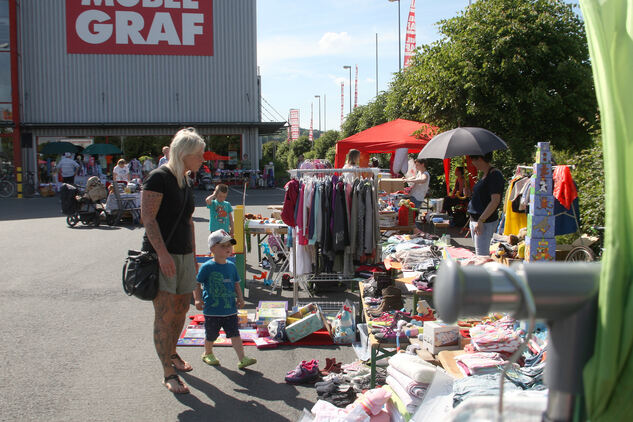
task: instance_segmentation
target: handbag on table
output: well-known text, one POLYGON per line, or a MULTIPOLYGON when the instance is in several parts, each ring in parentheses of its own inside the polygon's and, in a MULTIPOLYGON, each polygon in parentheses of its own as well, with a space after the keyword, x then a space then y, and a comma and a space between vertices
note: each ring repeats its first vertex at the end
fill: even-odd
MULTIPOLYGON (((142 300, 152 300, 157 296, 159 284, 159 271, 160 271, 158 258, 155 252, 146 251, 128 250, 128 255, 125 260, 122 271, 122 283, 124 292, 129 296, 134 296, 142 300)), ((189 191, 187 187, 185 194, 185 199, 179 215, 168 237, 165 241, 165 246, 169 243, 184 212, 189 191)))

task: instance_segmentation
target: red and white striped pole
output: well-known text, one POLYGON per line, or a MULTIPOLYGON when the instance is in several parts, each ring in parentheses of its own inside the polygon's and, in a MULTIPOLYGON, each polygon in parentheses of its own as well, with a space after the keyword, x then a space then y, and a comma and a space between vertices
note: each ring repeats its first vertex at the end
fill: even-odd
POLYGON ((354 104, 354 109, 357 108, 358 98, 358 65, 355 65, 355 85, 354 104))
POLYGON ((309 136, 309 141, 312 142, 313 140, 313 103, 311 103, 311 116, 310 123, 309 136))
POLYGON ((344 82, 341 82, 341 129, 342 127, 342 126, 344 118, 344 82))

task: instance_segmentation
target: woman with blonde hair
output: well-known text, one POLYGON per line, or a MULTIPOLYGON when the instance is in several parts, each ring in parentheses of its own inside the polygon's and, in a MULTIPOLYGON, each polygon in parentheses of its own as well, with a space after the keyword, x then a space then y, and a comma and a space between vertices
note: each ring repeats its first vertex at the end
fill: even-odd
POLYGON ((129 169, 125 160, 126 159, 120 158, 115 166, 112 171, 113 179, 116 182, 124 182, 126 183, 130 181, 130 174, 129 169))
POLYGON ((197 263, 195 256, 195 234, 192 216, 194 209, 194 201, 189 174, 198 170, 204 159, 205 142, 192 127, 177 132, 171 142, 169 161, 164 165, 153 170, 143 184, 141 214, 145 230, 143 241, 143 250, 155 252, 159 262, 159 291, 153 302, 155 312, 154 327, 154 340, 156 351, 162 364, 164 378, 163 383, 170 392, 177 394, 189 393, 189 389, 177 374, 178 371, 187 372, 192 370, 191 365, 183 360, 176 352, 177 341, 183 327, 193 291, 196 286, 197 263))
MULTIPOLYGON (((347 155, 345 165, 344 163, 343 169, 359 168, 360 160, 360 156, 361 154, 359 150, 354 149, 350 149, 347 155)), ((346 182, 352 183, 355 178, 359 177, 360 173, 349 172, 351 173, 343 173, 343 177, 346 182)))

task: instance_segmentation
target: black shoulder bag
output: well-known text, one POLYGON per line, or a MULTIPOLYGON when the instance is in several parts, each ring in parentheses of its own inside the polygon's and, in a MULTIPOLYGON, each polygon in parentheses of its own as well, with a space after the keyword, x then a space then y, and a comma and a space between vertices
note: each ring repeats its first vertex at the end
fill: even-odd
MULTIPOLYGON (((128 250, 128 255, 123 266, 122 275, 122 283, 124 292, 129 296, 134 296, 142 300, 152 300, 156 297, 158 292, 159 268, 158 258, 156 252, 144 251, 128 250)), ((185 193, 184 203, 176 222, 165 242, 166 247, 171 239, 184 212, 187 202, 189 190, 187 186, 185 193)))

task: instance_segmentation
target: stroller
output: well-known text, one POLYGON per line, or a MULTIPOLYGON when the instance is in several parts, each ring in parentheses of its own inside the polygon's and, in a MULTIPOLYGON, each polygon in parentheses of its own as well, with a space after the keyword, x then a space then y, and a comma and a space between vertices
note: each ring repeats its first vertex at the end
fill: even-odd
POLYGON ((87 180, 85 193, 82 196, 79 191, 75 186, 68 184, 63 184, 60 190, 62 213, 67 216, 66 221, 69 227, 73 227, 80 222, 85 225, 91 224, 96 227, 100 224, 102 213, 106 214, 106 221, 110 222, 102 202, 107 196, 107 192, 105 188, 101 183, 98 177, 94 176, 87 180))

